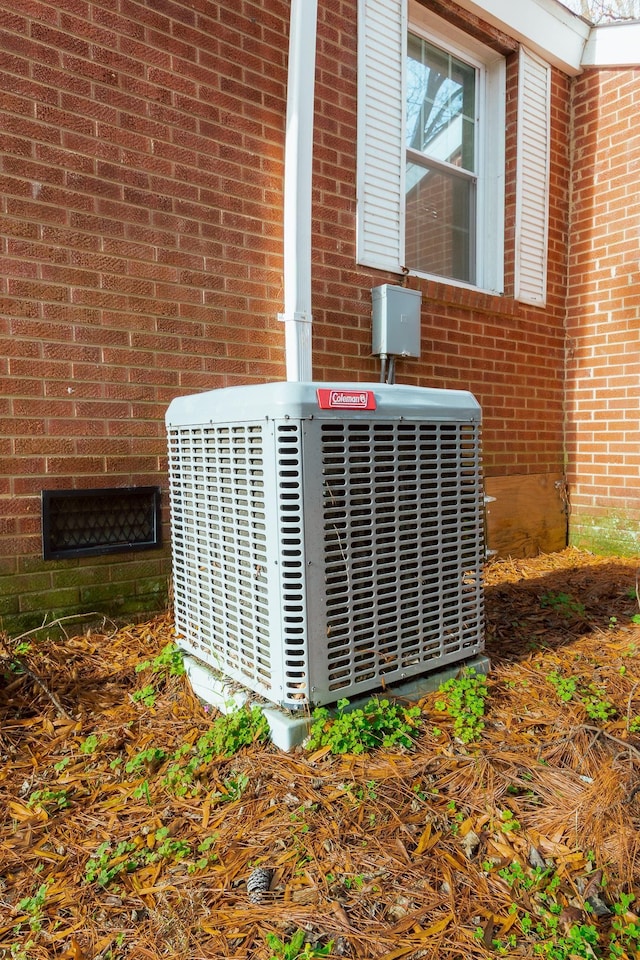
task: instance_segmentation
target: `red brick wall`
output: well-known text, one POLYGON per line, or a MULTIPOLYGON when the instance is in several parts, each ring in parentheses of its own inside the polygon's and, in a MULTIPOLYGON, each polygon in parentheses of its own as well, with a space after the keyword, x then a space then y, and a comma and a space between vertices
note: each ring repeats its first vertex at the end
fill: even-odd
MULTIPOLYGON (((101 610, 132 613, 162 602, 168 571, 168 549, 139 555, 45 563, 40 557, 40 489, 166 483, 164 413, 175 395, 284 376, 282 324, 275 318, 282 307, 282 170, 289 2, 238 0, 50 2, 7 0, 0 28, 0 341, 0 497, 0 616, 7 627, 33 626, 47 612, 101 610)), ((567 226, 568 82, 557 75, 553 114, 553 168, 558 182, 552 196, 549 302, 546 309, 524 308, 507 295, 495 297, 436 283, 423 283, 423 360, 398 364, 398 381, 471 389, 483 405, 487 475, 549 475, 562 471, 562 383, 565 246, 567 226)), ((377 379, 377 363, 370 355, 370 287, 399 278, 357 268, 355 263, 356 5, 350 0, 320 0, 313 201, 314 376, 318 379, 377 379)), ((507 277, 512 278, 513 162, 511 158, 507 216, 507 277)), ((515 144, 514 67, 511 63, 507 140, 512 159, 515 144)))
POLYGON ((574 171, 572 181, 572 219, 567 324, 567 396, 569 476, 572 508, 572 540, 597 550, 640 552, 640 380, 638 267, 640 244, 640 194, 638 190, 638 158, 640 154, 640 130, 636 119, 640 110, 640 70, 590 69, 576 83, 574 102, 574 171))
POLYGON ((0 576, 0 616, 30 626, 53 608, 133 610, 152 606, 167 585, 167 551, 127 557, 44 563, 40 560, 40 489, 159 483, 166 488, 164 412, 175 394, 283 375, 281 330, 275 314, 281 306, 281 196, 288 2, 170 2, 9 2, 4 5, 0 37, 1 184, 0 199, 0 453, 0 576))

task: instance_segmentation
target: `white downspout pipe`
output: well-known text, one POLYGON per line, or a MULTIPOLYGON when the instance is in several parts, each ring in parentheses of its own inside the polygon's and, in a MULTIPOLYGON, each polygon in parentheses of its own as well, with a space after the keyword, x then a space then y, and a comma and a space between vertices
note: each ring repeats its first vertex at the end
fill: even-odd
POLYGON ((292 0, 290 24, 284 179, 284 312, 278 315, 285 324, 285 347, 286 375, 288 381, 312 381, 311 253, 313 132, 317 15, 317 0, 292 0))

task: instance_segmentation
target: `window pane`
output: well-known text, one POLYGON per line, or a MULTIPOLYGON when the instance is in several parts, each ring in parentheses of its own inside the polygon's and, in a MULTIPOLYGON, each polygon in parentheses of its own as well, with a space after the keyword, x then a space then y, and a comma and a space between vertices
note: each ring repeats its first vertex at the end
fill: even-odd
POLYGON ((475 206, 475 184, 472 180, 409 162, 406 173, 406 220, 405 257, 407 265, 415 270, 475 284, 474 214, 475 206))
POLYGON ((475 172, 475 126, 476 72, 474 68, 413 34, 409 34, 407 68, 407 146, 436 159, 460 166, 471 172, 475 172))

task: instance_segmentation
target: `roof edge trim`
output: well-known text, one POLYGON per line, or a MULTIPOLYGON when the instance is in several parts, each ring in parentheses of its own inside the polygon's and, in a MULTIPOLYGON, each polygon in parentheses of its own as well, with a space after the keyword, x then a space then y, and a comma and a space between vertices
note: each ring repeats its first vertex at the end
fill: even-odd
POLYGON ((516 3, 511 0, 457 0, 458 5, 502 30, 527 46, 546 61, 571 76, 581 74, 583 67, 583 55, 591 34, 591 26, 587 21, 571 12, 558 0, 520 0, 516 3))
POLYGON ((592 27, 589 39, 586 45, 582 61, 583 67, 640 67, 640 21, 604 24, 592 27))

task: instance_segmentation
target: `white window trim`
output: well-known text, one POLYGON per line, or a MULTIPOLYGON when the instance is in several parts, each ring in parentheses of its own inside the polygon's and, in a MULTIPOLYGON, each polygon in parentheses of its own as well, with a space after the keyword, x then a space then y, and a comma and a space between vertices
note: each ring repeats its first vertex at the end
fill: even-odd
POLYGON ((471 284, 438 275, 411 270, 411 274, 451 285, 483 290, 494 293, 502 293, 504 289, 504 209, 506 63, 504 57, 451 25, 447 25, 417 4, 411 4, 408 30, 477 69, 478 87, 476 96, 477 110, 481 119, 478 125, 477 164, 476 253, 476 284, 471 284))

